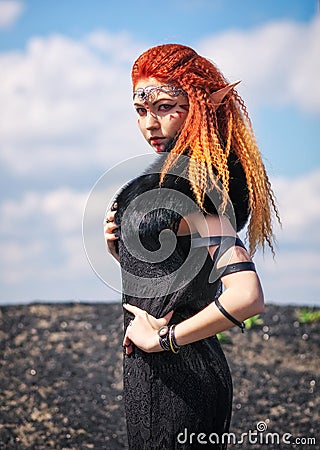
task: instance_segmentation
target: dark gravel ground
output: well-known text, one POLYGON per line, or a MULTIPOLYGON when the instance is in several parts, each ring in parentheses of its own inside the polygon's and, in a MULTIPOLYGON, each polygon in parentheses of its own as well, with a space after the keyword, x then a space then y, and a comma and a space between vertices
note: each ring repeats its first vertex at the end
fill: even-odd
MULTIPOLYGON (((66 450, 96 449, 101 450, 126 449, 126 435, 122 394, 122 321, 120 304, 36 304, 25 306, 9 306, 0 308, 1 367, 0 378, 1 388, 0 449, 39 450, 45 449, 66 450)), ((244 334, 235 329, 226 332, 223 346, 233 374, 234 386, 234 410, 231 430, 239 440, 242 433, 257 430, 257 424, 268 429, 263 433, 244 438, 244 444, 230 445, 230 449, 320 449, 319 414, 319 355, 320 343, 319 322, 303 324, 298 321, 299 308, 269 305, 262 317, 263 323, 255 326, 244 334), (285 444, 281 438, 286 432, 292 435, 290 444, 285 444), (279 434, 279 444, 275 435, 266 444, 267 432, 279 434), (305 442, 309 438, 315 438, 317 443, 294 443, 305 442), (254 444, 254 439, 260 439, 254 444)))

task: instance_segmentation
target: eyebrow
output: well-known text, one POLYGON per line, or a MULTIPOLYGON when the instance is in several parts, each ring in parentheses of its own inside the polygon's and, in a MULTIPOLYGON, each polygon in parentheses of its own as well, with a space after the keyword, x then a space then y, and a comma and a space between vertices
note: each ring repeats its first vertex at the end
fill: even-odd
MULTIPOLYGON (((153 106, 154 105, 155 106, 158 102, 163 101, 167 101, 165 100, 172 101, 176 101, 176 98, 159 98, 161 99, 157 99, 155 102, 151 102, 153 106)), ((145 103, 140 103, 134 102, 134 106, 141 106, 145 107, 145 103)))

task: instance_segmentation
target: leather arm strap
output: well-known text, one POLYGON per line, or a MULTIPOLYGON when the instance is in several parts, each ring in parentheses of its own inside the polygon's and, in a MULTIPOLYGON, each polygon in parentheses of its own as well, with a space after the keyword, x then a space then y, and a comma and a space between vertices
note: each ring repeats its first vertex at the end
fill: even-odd
POLYGON ((255 266, 253 262, 247 261, 245 262, 239 262, 230 264, 219 268, 220 269, 218 270, 222 272, 221 277, 234 273, 242 271, 252 271, 256 272, 255 266))
POLYGON ((226 318, 232 322, 241 329, 242 333, 243 333, 245 328, 245 324, 242 320, 242 322, 239 321, 226 311, 219 301, 217 297, 214 301, 214 302, 220 311, 226 318))

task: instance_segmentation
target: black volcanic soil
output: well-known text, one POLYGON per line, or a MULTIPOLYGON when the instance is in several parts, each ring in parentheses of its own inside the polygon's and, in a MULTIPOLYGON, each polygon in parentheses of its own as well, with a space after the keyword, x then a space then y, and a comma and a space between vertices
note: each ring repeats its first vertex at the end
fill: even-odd
MULTIPOLYGON (((1 368, 0 376, 1 388, 0 449, 41 450, 126 449, 126 434, 122 393, 122 321, 120 304, 36 304, 25 306, 8 306, 0 308, 1 368)), ((233 373, 234 387, 234 410, 231 431, 240 439, 242 433, 256 430, 257 423, 261 421, 269 428, 258 437, 265 437, 267 432, 279 434, 280 441, 253 443, 257 435, 253 432, 251 441, 245 440, 245 444, 230 445, 230 449, 320 449, 319 416, 319 362, 320 342, 319 323, 301 324, 296 317, 300 308, 268 305, 263 316, 263 324, 258 325, 242 334, 237 328, 226 332, 227 341, 222 344, 233 373), (282 437, 285 432, 292 435, 290 444, 283 443, 282 437), (316 438, 316 444, 303 444, 294 442, 307 442, 307 438, 316 438)))

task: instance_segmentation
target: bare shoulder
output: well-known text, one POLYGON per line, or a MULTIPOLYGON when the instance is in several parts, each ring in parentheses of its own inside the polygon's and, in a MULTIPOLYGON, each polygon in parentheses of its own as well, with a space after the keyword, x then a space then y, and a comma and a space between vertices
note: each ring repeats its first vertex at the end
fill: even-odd
POLYGON ((206 215, 196 212, 198 213, 193 213, 184 217, 180 222, 178 234, 182 234, 199 233, 203 237, 213 236, 230 235, 235 236, 236 233, 229 220, 226 216, 212 215, 206 215))

